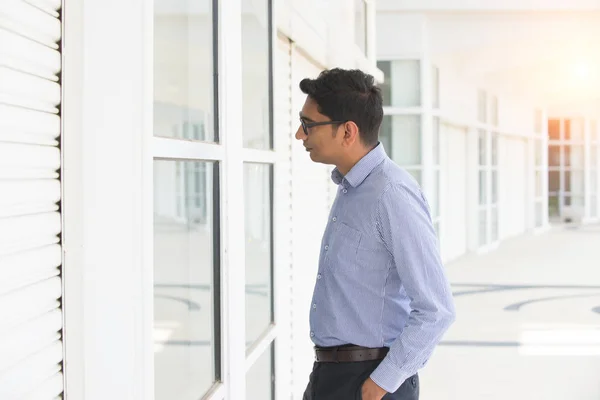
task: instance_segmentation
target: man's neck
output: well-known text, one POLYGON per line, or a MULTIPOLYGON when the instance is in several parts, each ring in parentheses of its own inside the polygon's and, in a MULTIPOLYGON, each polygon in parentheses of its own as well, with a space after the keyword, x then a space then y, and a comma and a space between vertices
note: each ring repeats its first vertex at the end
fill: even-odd
POLYGON ((349 154, 347 158, 341 162, 336 165, 337 169, 341 174, 342 176, 346 176, 355 165, 364 157, 377 146, 373 146, 368 148, 362 147, 352 154, 349 154))

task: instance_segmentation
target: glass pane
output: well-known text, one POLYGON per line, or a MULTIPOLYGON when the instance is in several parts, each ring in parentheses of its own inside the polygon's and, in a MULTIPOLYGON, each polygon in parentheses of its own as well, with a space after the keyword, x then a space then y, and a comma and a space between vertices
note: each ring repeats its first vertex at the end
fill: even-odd
POLYGON ((435 117, 433 119, 433 130, 432 134, 433 144, 433 161, 434 165, 439 166, 440 162, 440 150, 441 152, 440 143, 440 123, 439 118, 435 117))
POLYGON ((487 209, 483 209, 479 211, 479 246, 483 246, 487 244, 487 209))
POLYGON ((383 103, 384 106, 391 106, 391 61, 377 61, 377 67, 383 72, 384 76, 384 82, 379 85, 382 91, 383 103))
POLYGON ((484 123, 488 122, 487 121, 487 95, 485 91, 479 89, 478 94, 478 121, 484 123))
POLYGON ((392 116, 392 127, 391 131, 393 140, 392 139, 391 158, 400 165, 417 165, 421 164, 421 120, 419 115, 392 116))
POLYGON ((566 166, 570 166, 574 168, 583 169, 584 167, 584 145, 573 145, 571 146, 565 146, 565 156, 567 156, 567 152, 570 148, 570 158, 568 161, 571 163, 566 163, 566 166))
POLYGON ((556 145, 549 145, 548 150, 548 165, 550 166, 554 166, 558 167, 561 165, 560 158, 560 146, 556 145))
POLYGON ((379 134, 379 140, 383 146, 387 154, 392 158, 392 117, 387 115, 383 117, 383 118, 379 134))
POLYGON ((591 170, 590 173, 590 191, 592 196, 596 195, 597 194, 598 186, 597 175, 597 171, 595 170, 591 170))
POLYGON ((247 372, 246 381, 246 399, 259 399, 270 400, 274 399, 274 383, 273 350, 273 343, 268 348, 256 361, 247 372))
POLYGON ((201 141, 215 141, 214 120, 213 33, 212 1, 208 0, 173 2, 169 0, 154 0, 154 136, 201 141))
POLYGON ((479 137, 478 141, 479 145, 479 165, 483 166, 487 164, 487 132, 483 130, 479 130, 479 137))
POLYGON ((413 176, 413 177, 419 185, 422 185, 422 181, 421 174, 422 174, 420 169, 406 169, 406 170, 409 174, 413 176))
POLYGON ((439 70, 440 69, 433 65, 432 70, 432 94, 433 108, 438 108, 440 107, 439 96, 439 70))
POLYGON ((416 107, 421 105, 420 84, 420 62, 417 60, 399 60, 391 62, 391 74, 392 78, 390 81, 391 85, 392 105, 396 107, 416 107))
POLYGON ((559 192, 560 190, 560 172, 558 171, 549 171, 548 180, 549 192, 559 192))
POLYGON ((564 120, 564 135, 563 139, 568 141, 569 140, 571 139, 571 120, 567 119, 568 120, 564 120))
POLYGON ((594 217, 598 217, 598 197, 592 196, 591 199, 591 216, 594 217))
POLYGON ((560 124, 561 120, 557 119, 552 119, 548 120, 548 136, 550 140, 560 140, 560 124))
POLYGON ((366 20, 367 12, 365 0, 355 0, 355 42, 363 54, 366 54, 367 44, 366 45, 367 39, 366 20))
POLYGON ((596 120, 592 120, 590 123, 591 138, 591 142, 593 142, 594 143, 599 141, 600 139, 600 133, 598 130, 598 125, 596 120))
POLYGON ((549 196, 548 201, 549 216, 559 216, 559 207, 558 196, 549 196))
POLYGON ((270 116, 270 90, 269 75, 270 71, 269 52, 269 44, 271 37, 269 29, 268 0, 243 0, 242 7, 242 81, 243 101, 242 105, 243 127, 243 141, 244 147, 258 149, 271 149, 270 116))
POLYGON ((566 193, 571 193, 574 195, 584 195, 584 171, 565 171, 565 185, 564 189, 566 193))
POLYGON ((155 161, 154 166, 154 346, 155 368, 155 396, 156 400, 187 399, 191 395, 200 399, 217 379, 215 337, 220 328, 215 325, 215 311, 218 307, 218 288, 215 284, 219 277, 214 275, 214 263, 213 254, 218 254, 218 249, 213 248, 213 215, 217 214, 213 207, 213 164, 204 162, 164 161, 155 161))
POLYGON ((483 170, 479 170, 479 204, 484 206, 487 202, 487 171, 483 170))
POLYGON ((271 165, 265 164, 244 163, 245 228, 246 246, 245 256, 246 272, 246 344, 249 348, 269 326, 273 320, 272 289, 272 264, 271 249, 272 237, 271 214, 272 207, 271 188, 271 165))
POLYGON ((590 153, 590 164, 591 168, 600 168, 600 165, 598 165, 598 151, 600 150, 599 146, 591 146, 590 153))
POLYGON ((498 214, 498 207, 493 207, 491 211, 491 215, 492 219, 491 224, 492 233, 492 237, 491 241, 494 242, 498 241, 499 235, 498 214))
MULTIPOLYGON (((570 127, 568 128, 570 131, 570 138, 572 141, 583 142, 584 138, 584 134, 585 124, 584 120, 581 118, 575 118, 570 121, 570 127)), ((569 139, 569 136, 564 139, 569 139)))
POLYGON ((491 145, 492 149, 491 148, 492 154, 492 166, 497 166, 498 164, 498 134, 493 132, 492 137, 492 141, 491 145))
POLYGON ((494 204, 498 202, 498 172, 499 171, 496 170, 492 171, 492 203, 494 203, 494 204))

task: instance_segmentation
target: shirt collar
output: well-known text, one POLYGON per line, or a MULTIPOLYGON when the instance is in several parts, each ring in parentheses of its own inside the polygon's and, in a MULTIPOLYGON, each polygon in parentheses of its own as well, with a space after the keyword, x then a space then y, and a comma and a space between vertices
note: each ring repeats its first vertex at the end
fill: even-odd
POLYGON ((380 143, 362 158, 348 173, 345 177, 340 173, 337 167, 331 172, 331 178, 335 184, 339 185, 345 179, 353 187, 358 187, 375 168, 387 157, 383 144, 380 143))

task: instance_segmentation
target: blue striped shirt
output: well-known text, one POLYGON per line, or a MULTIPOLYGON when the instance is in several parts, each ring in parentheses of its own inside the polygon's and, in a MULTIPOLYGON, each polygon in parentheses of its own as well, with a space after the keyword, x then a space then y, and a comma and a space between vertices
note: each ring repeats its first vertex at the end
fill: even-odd
POLYGON ((395 392, 404 381, 424 366, 436 346, 455 318, 455 308, 450 288, 439 253, 437 237, 431 221, 429 206, 419 186, 407 172, 398 166, 386 155, 383 145, 379 144, 353 167, 344 178, 336 168, 332 173, 332 180, 339 186, 322 241, 318 271, 310 314, 310 336, 315 345, 325 347, 349 344, 371 347, 390 347, 388 354, 371 376, 375 383, 388 392, 395 392))

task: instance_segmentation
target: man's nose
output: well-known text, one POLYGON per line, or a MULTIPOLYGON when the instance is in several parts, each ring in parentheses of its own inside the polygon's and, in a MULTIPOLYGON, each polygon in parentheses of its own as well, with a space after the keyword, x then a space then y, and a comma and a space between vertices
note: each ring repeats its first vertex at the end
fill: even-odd
POLYGON ((298 128, 297 133, 296 131, 295 138, 298 140, 304 140, 308 137, 307 136, 304 131, 301 125, 298 128))

